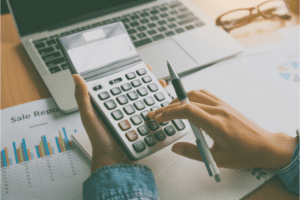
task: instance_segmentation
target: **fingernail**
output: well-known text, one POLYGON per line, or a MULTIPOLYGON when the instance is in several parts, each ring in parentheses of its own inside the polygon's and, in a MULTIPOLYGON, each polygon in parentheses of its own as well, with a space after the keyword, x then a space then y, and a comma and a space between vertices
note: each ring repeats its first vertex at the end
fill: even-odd
POLYGON ((155 117, 156 122, 157 121, 160 121, 162 117, 162 113, 161 113, 155 117))
POLYGON ((79 77, 74 74, 73 77, 73 78, 75 85, 78 85, 79 83, 79 78, 78 80, 79 77))
POLYGON ((180 147, 176 146, 178 145, 173 145, 172 150, 174 153, 181 155, 183 155, 183 147, 178 146, 180 147))

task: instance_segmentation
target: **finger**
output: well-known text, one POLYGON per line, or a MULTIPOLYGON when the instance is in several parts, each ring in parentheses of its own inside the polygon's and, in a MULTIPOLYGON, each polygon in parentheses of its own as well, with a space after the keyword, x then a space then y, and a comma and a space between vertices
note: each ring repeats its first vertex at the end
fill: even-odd
MULTIPOLYGON (((191 102, 196 102, 202 104, 213 106, 215 106, 219 105, 219 102, 215 99, 200 91, 196 90, 193 90, 187 93, 188 97, 191 102)), ((171 102, 171 104, 179 102, 179 101, 178 97, 171 102)))
POLYGON ((154 118, 157 122, 162 122, 169 121, 175 119, 188 119, 192 123, 199 126, 203 125, 207 126, 211 125, 214 120, 213 116, 207 113, 203 110, 192 103, 188 104, 186 104, 172 107, 172 108, 166 110, 162 113, 158 115, 154 118))
POLYGON ((96 118, 93 106, 92 106, 87 86, 84 80, 80 75, 76 74, 72 76, 74 77, 73 78, 75 83, 75 97, 77 102, 81 117, 83 121, 87 118, 85 117, 92 118, 96 118))
POLYGON ((211 93, 204 89, 202 89, 199 91, 205 94, 218 101, 223 102, 221 99, 211 93))
MULTIPOLYGON (((172 151, 177 154, 195 160, 203 162, 203 159, 197 146, 193 144, 185 142, 177 142, 179 143, 175 143, 172 147, 172 151)), ((215 161, 218 166, 222 166, 222 165, 226 159, 226 156, 224 152, 218 150, 210 149, 212 155, 215 161)))
POLYGON ((169 105, 165 107, 159 108, 158 110, 154 111, 148 112, 148 116, 150 119, 154 119, 153 118, 166 110, 176 106, 180 106, 182 104, 179 102, 176 103, 171 105, 169 105))
POLYGON ((153 71, 153 69, 151 65, 146 65, 151 72, 153 71))
POLYGON ((159 79, 158 82, 163 86, 161 87, 166 88, 167 84, 168 86, 167 82, 162 79, 159 79))

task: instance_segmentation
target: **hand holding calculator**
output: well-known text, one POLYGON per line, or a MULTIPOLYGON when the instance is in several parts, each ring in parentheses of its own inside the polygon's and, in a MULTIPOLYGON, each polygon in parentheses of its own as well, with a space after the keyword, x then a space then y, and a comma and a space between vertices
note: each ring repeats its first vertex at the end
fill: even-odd
POLYGON ((78 33, 62 37, 58 39, 68 59, 70 69, 73 74, 80 74, 84 79, 87 85, 90 97, 96 108, 104 120, 105 125, 111 128, 113 134, 120 142, 122 148, 128 157, 132 160, 138 160, 154 153, 176 141, 187 133, 190 129, 189 123, 186 120, 176 119, 169 122, 159 123, 148 118, 148 112, 153 111, 170 103, 171 99, 151 72, 142 61, 137 53, 123 24, 120 22, 88 30, 78 33))

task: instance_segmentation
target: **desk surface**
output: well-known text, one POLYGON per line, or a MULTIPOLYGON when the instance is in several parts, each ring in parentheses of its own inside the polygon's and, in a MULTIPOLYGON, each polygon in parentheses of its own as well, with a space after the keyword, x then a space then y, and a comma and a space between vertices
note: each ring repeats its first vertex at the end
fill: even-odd
MULTIPOLYGON (((51 97, 51 95, 24 49, 22 45, 10 14, 1 16, 1 72, 1 109, 45 98, 51 97)), ((232 31, 230 34, 244 46, 252 46, 260 44, 274 42, 284 40, 276 31, 278 29, 299 24, 299 15, 293 14, 292 12, 292 19, 286 22, 274 20, 260 21, 253 23, 241 28, 232 31)), ((237 8, 250 7, 259 4, 262 0, 241 1, 237 0, 228 0, 224 1, 220 0, 200 0, 189 0, 209 17, 214 20, 220 15, 225 12, 237 8)), ((298 199, 298 197, 286 191, 279 178, 275 177, 268 183, 264 185, 243 199, 251 200, 262 199, 270 199, 274 200, 278 199, 298 199)))

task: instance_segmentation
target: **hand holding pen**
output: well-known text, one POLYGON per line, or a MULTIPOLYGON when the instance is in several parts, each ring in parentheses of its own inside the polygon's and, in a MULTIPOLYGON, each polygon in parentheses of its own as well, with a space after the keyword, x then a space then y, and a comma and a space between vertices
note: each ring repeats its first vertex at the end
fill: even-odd
MULTIPOLYGON (((186 93, 191 104, 181 104, 178 98, 172 101, 169 106, 164 107, 152 112, 149 112, 148 117, 154 119, 158 122, 163 122, 175 119, 188 119, 190 123, 202 129, 213 139, 214 143, 210 151, 218 167, 239 169, 264 168, 274 170, 287 166, 290 162, 291 156, 283 156, 286 155, 292 155, 295 148, 296 143, 285 134, 281 133, 272 133, 265 130, 259 126, 228 104, 206 90, 194 90, 186 93)), ((191 159, 197 160, 203 162, 203 159, 198 149, 197 145, 185 142, 176 142, 172 148, 173 152, 191 159)))

